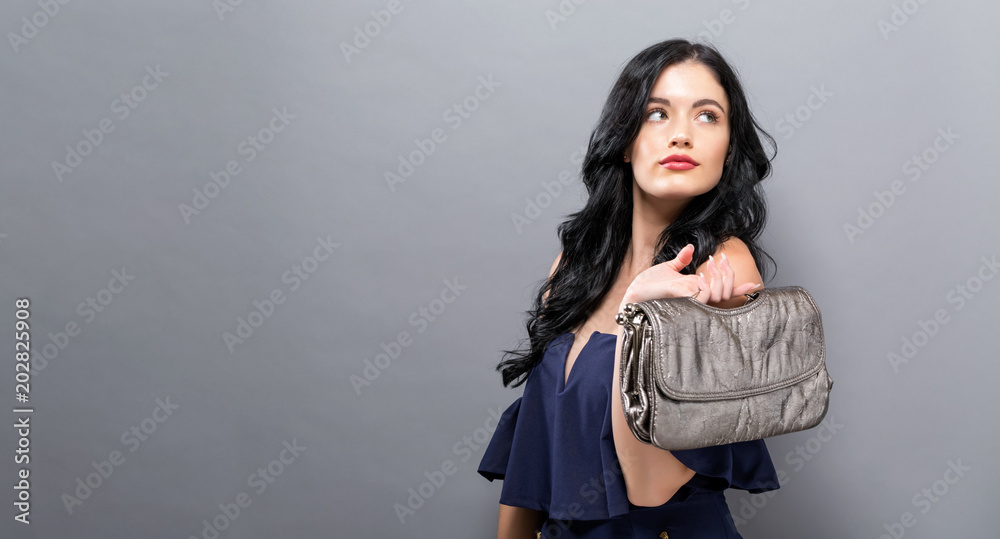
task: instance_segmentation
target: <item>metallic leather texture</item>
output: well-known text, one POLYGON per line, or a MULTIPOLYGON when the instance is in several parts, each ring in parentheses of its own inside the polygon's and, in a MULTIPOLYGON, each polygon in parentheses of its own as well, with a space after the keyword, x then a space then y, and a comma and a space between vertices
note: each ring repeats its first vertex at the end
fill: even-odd
POLYGON ((825 418, 833 381, 826 370, 824 337, 820 312, 809 292, 799 286, 762 289, 759 296, 743 306, 731 309, 714 308, 689 297, 651 300, 627 305, 615 320, 625 327, 620 365, 621 396, 627 422, 638 440, 668 450, 683 450, 759 439, 812 428, 825 418))

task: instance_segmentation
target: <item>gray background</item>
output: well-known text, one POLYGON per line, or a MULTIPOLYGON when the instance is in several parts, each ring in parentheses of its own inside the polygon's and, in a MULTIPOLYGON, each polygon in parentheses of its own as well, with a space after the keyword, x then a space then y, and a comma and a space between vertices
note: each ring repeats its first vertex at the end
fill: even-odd
POLYGON ((521 393, 503 388, 493 366, 523 335, 523 313, 559 249, 555 226, 584 202, 577 159, 618 71, 633 54, 670 37, 710 38, 740 71, 755 113, 780 144, 774 174, 765 184, 772 218, 762 241, 780 267, 766 286, 798 284, 810 289, 824 313, 834 433, 814 429, 766 441, 786 484, 771 497, 726 492, 745 537, 877 538, 895 526, 908 537, 995 537, 992 512, 997 466, 998 271, 983 262, 999 255, 996 166, 985 158, 997 148, 997 3, 963 1, 798 2, 784 1, 513 3, 404 2, 383 28, 373 19, 388 2, 244 2, 220 17, 210 1, 69 2, 50 18, 34 0, 3 3, 3 189, 0 198, 0 303, 3 307, 4 403, 14 404, 14 299, 31 298, 31 526, 13 523, 15 417, 9 410, 2 431, 3 537, 203 537, 205 521, 226 524, 219 537, 493 537, 501 482, 487 482, 475 472, 496 413, 521 393), (52 167, 104 119, 115 128, 61 180, 52 167), (394 189, 384 177, 437 129, 447 137, 394 189), (115 450, 125 459, 69 513, 64 500, 115 450), (186 222, 181 212, 231 159, 241 171, 186 222), (352 382, 401 331, 408 345, 358 392, 352 382), (939 309, 948 317, 904 365, 889 362, 939 309), (426 474, 446 478, 414 512, 399 519, 395 508, 428 481, 426 474), (231 351, 223 339, 257 308, 271 314, 231 351), (367 26, 377 36, 348 59, 341 48, 367 26), (250 162, 238 147, 261 130, 268 143, 250 162), (457 125, 444 112, 463 100, 476 109, 457 125), (311 259, 319 237, 339 245, 323 261, 311 259), (116 102, 124 92, 143 98, 125 118, 116 102), (142 89, 143 76, 157 67, 168 74, 152 89, 142 89), (251 501, 233 520, 223 514, 242 492, 251 501), (105 291, 117 270, 134 277, 116 293, 105 291), (269 466, 274 477, 260 493, 252 475, 269 466), (305 265, 309 278, 295 285, 281 275, 305 265), (267 132, 276 107, 295 117, 267 132), (527 199, 541 205, 520 228, 512 217, 526 214, 527 199), (263 302, 276 289, 284 300, 271 311, 263 302), (498 84, 491 93, 475 93, 482 77, 498 84), (961 477, 948 473, 949 461, 970 468, 961 477), (922 154, 930 161, 918 176, 912 158, 922 154), (128 441, 131 428, 147 429, 142 442, 128 441), (465 287, 457 297, 444 292, 448 281, 465 287), (305 448, 293 458, 282 447, 293 442, 305 448), (166 417, 156 399, 177 407, 166 417), (434 474, 447 460, 455 474, 434 474), (556 190, 562 170, 573 180, 556 190), (887 202, 892 183, 904 189, 887 202))

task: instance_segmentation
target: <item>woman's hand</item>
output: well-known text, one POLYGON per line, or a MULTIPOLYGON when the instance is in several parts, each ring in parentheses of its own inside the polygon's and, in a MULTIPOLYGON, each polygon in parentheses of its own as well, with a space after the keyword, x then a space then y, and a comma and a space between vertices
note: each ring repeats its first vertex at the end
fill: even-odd
POLYGON ((651 299, 695 296, 697 300, 708 305, 717 304, 727 301, 732 297, 746 294, 761 285, 750 282, 734 287, 734 272, 725 255, 718 261, 711 257, 707 264, 709 275, 707 279, 703 272, 697 276, 691 275, 683 275, 679 271, 690 264, 694 250, 693 245, 689 244, 682 248, 673 260, 654 265, 637 275, 626 291, 620 309, 627 303, 635 303, 651 299))

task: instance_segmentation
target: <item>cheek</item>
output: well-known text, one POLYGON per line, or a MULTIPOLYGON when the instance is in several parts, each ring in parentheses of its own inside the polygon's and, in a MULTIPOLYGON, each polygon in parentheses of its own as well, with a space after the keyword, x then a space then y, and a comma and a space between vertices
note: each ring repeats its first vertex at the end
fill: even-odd
POLYGON ((644 136, 641 133, 636 139, 633 144, 634 148, 637 153, 648 153, 650 150, 651 144, 648 136, 644 136))

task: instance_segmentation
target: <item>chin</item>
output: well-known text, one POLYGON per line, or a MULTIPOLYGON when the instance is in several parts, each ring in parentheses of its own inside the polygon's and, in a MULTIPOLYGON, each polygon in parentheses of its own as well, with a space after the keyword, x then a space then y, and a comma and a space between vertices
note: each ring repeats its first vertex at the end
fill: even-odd
POLYGON ((664 200, 690 199, 708 192, 718 184, 718 182, 710 182, 688 179, 690 178, 669 178, 659 177, 649 181, 637 182, 639 189, 649 196, 664 200))

